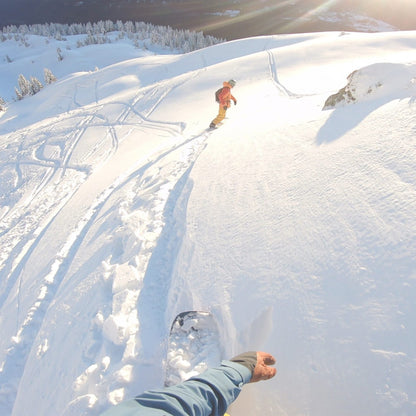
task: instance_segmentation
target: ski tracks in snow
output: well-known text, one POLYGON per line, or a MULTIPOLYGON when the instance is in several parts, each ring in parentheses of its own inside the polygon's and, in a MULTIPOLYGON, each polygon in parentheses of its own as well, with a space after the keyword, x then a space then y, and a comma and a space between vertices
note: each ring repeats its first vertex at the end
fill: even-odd
POLYGON ((269 70, 271 78, 274 84, 281 94, 286 96, 295 98, 299 96, 295 94, 290 91, 280 83, 278 76, 276 60, 272 50, 267 50, 269 70))
MULTIPOLYGON (((17 293, 16 331, 10 342, 6 355, 0 363, 0 408, 4 414, 11 414, 27 358, 36 347, 36 338, 46 314, 88 233, 110 199, 120 192, 127 196, 119 207, 120 219, 133 241, 129 259, 118 262, 110 259, 104 277, 113 281, 112 312, 109 316, 98 315, 91 325, 95 331, 102 331, 104 339, 111 344, 126 346, 120 363, 111 363, 112 368, 119 367, 113 375, 100 378, 102 384, 113 387, 109 394, 104 394, 98 383, 91 383, 100 371, 104 374, 110 363, 103 356, 74 381, 75 399, 66 410, 66 414, 74 414, 85 405, 93 414, 97 413, 96 403, 119 401, 131 370, 131 361, 137 357, 138 320, 136 316, 140 291, 149 279, 145 278, 150 261, 159 255, 157 247, 170 239, 169 232, 176 236, 175 225, 170 223, 166 230, 166 211, 175 209, 175 202, 182 190, 190 169, 205 145, 208 133, 204 132, 187 140, 178 140, 172 147, 172 142, 147 162, 118 177, 101 192, 78 221, 50 264, 49 271, 40 282, 31 307, 26 311, 22 308, 20 296, 23 272, 46 234, 74 195, 91 174, 94 164, 104 162, 117 152, 121 140, 132 133, 137 126, 156 132, 163 131, 165 135, 181 135, 183 124, 153 121, 148 118, 170 91, 187 81, 189 75, 172 86, 157 85, 138 92, 131 102, 112 102, 106 106, 97 103, 88 107, 88 111, 78 109, 50 120, 33 134, 29 128, 8 136, 8 146, 0 161, 2 178, 11 185, 7 197, 18 201, 10 204, 14 209, 1 212, 0 238, 3 252, 0 261, 1 284, 0 291, 0 308, 5 305, 12 293, 17 293), (122 109, 114 119, 109 107, 122 109), (20 315, 25 316, 19 325, 20 315), (122 387, 114 388, 115 383, 122 387)), ((168 285, 166 273, 153 284, 168 285)), ((155 305, 145 305, 155 308, 158 317, 165 312, 155 305)), ((91 352, 100 350, 92 345, 91 352)), ((146 335, 141 342, 146 346, 146 335)), ((167 264, 174 260, 164 258, 167 264)))
MULTIPOLYGON (((8 145, 10 156, 1 160, 1 175, 10 179, 10 191, 6 196, 19 202, 11 201, 13 209, 2 212, 0 237, 2 245, 0 308, 11 302, 15 292, 16 314, 10 314, 8 318, 16 321, 16 332, 7 348, 7 353, 0 365, 0 408, 3 414, 11 414, 20 378, 23 374, 26 361, 48 308, 52 301, 58 287, 61 268, 67 258, 75 238, 72 234, 56 256, 49 271, 33 294, 32 306, 25 310, 23 306, 21 297, 23 273, 49 229, 72 196, 89 175, 91 167, 85 163, 71 162, 77 148, 93 125, 97 109, 88 114, 77 111, 50 121, 39 128, 34 134, 29 128, 17 133, 17 138, 8 145), (15 143, 19 144, 19 150, 15 151, 15 143)), ((33 274, 40 272, 34 269, 33 274)))
MULTIPOLYGON (((90 366, 77 379, 74 384, 74 389, 78 395, 68 407, 64 415, 73 415, 81 402, 93 403, 90 414, 95 414, 109 402, 115 405, 127 395, 126 389, 130 381, 136 377, 136 386, 131 395, 142 388, 141 383, 160 382, 161 373, 156 374, 154 369, 160 367, 160 350, 166 336, 164 321, 164 316, 170 284, 170 276, 181 238, 181 224, 177 224, 172 214, 177 208, 177 201, 183 194, 189 173, 198 157, 205 147, 209 133, 204 132, 181 143, 163 152, 152 161, 133 172, 114 189, 113 193, 120 192, 125 196, 119 207, 120 220, 122 224, 114 241, 126 240, 125 235, 130 237, 123 245, 118 256, 114 253, 104 262, 105 278, 112 284, 112 299, 111 312, 105 317, 100 311, 90 325, 101 331, 104 345, 116 345, 123 351, 119 361, 112 363, 107 355, 107 364, 103 364, 102 355, 97 354, 98 360, 90 366)), ((100 336, 91 341, 90 351, 102 351, 100 336)))

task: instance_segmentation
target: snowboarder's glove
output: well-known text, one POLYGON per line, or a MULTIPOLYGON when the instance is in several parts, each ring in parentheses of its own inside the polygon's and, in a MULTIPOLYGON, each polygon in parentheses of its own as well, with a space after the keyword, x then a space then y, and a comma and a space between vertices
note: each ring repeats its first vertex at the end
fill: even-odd
POLYGON ((226 110, 229 108, 227 106, 223 106, 223 109, 226 110))
POLYGON ((234 105, 237 105, 237 100, 234 100, 234 105))
POLYGON ((259 352, 250 351, 239 355, 235 357, 230 360, 239 364, 243 365, 251 371, 252 375, 250 382, 257 382, 263 380, 267 380, 275 376, 277 371, 276 368, 269 367, 275 364, 276 362, 275 358, 270 354, 263 352, 259 351, 259 352))

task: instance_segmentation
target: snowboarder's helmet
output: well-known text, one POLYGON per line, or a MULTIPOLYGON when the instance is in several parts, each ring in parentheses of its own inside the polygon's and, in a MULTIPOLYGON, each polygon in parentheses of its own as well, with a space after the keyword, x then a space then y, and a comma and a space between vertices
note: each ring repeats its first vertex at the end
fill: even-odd
POLYGON ((236 81, 233 79, 232 79, 228 81, 228 84, 232 87, 234 87, 236 85, 236 81))

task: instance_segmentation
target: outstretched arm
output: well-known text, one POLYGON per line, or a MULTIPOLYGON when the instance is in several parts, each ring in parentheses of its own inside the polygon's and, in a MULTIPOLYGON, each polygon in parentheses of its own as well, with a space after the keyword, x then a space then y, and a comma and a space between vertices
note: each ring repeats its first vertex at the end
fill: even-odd
POLYGON ((159 416, 163 415, 184 416, 194 416, 198 415, 207 416, 222 416, 228 407, 238 396, 244 384, 269 379, 275 375, 276 369, 268 367, 276 362, 271 355, 263 352, 249 352, 235 357, 229 361, 223 361, 220 367, 209 369, 205 372, 178 385, 159 390, 149 391, 138 396, 133 400, 126 401, 108 410, 101 416, 159 416))

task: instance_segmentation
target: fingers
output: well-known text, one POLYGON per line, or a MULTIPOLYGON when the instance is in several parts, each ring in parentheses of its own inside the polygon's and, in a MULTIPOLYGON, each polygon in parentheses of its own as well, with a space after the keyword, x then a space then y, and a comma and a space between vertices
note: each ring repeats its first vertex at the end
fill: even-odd
POLYGON ((277 371, 275 367, 270 367, 270 365, 274 365, 276 362, 275 358, 271 354, 263 352, 257 352, 257 363, 252 376, 250 382, 257 382, 263 380, 268 380, 272 378, 276 375, 277 371))
POLYGON ((270 354, 265 352, 259 352, 261 351, 257 352, 257 357, 258 361, 261 361, 265 363, 263 364, 269 365, 273 365, 276 363, 276 359, 270 354))
POLYGON ((263 374, 261 380, 267 380, 272 378, 276 375, 277 371, 276 368, 272 367, 265 367, 263 370, 263 374))

